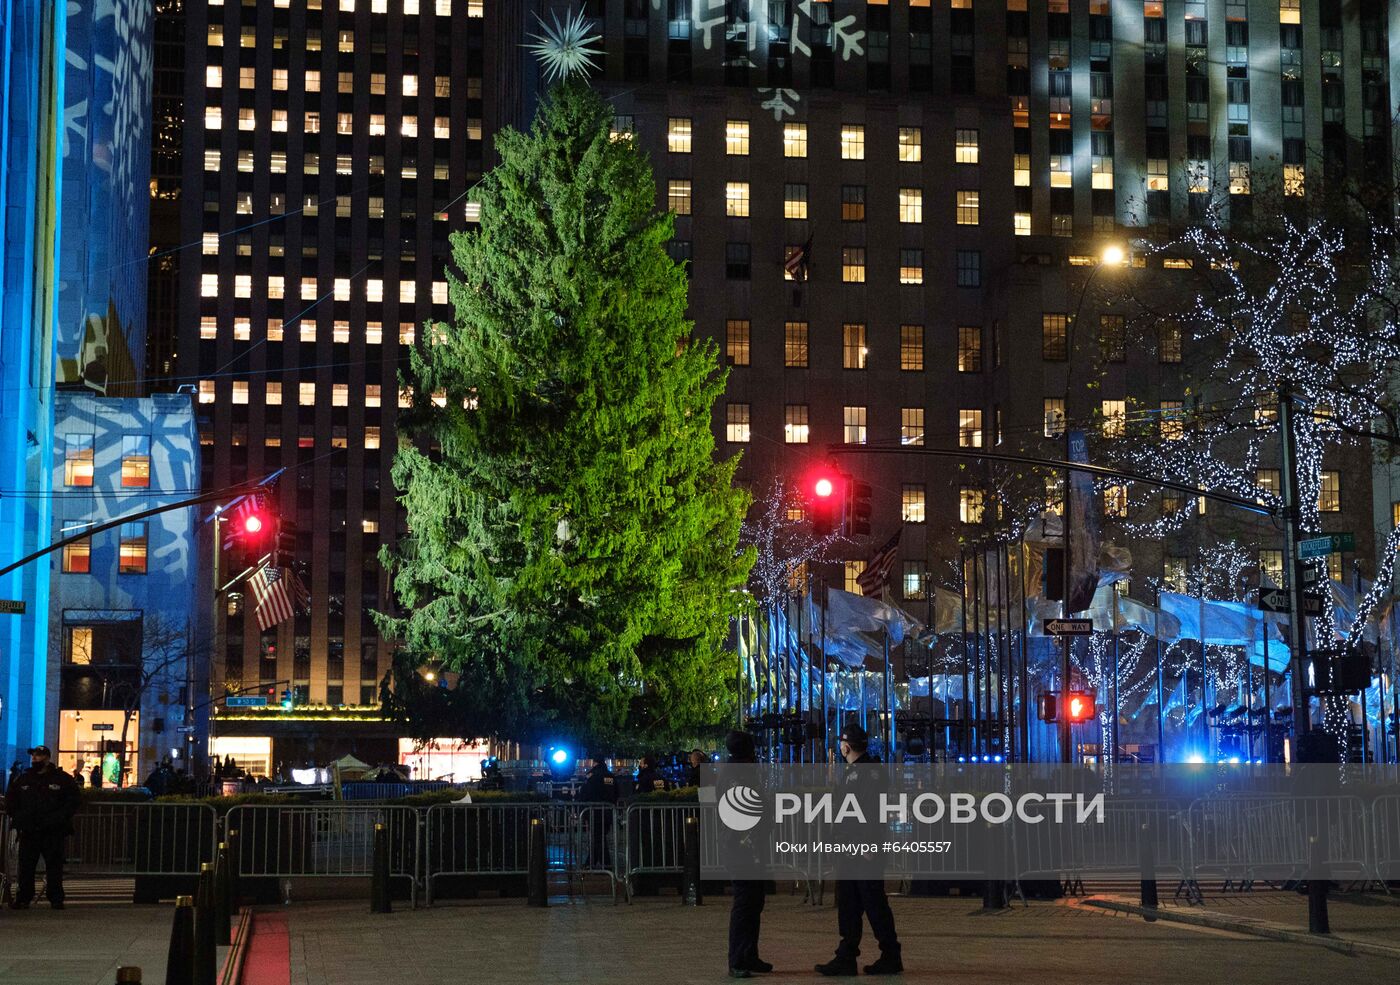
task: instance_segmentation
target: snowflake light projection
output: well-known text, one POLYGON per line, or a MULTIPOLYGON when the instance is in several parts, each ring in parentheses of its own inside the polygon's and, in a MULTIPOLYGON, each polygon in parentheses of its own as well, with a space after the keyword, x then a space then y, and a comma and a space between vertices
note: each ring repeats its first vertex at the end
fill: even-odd
POLYGON ((531 35, 534 43, 525 45, 540 61, 547 83, 561 81, 573 75, 597 70, 598 66, 593 57, 603 55, 603 50, 591 46, 602 40, 600 35, 590 33, 591 21, 583 16, 582 11, 574 11, 561 21, 556 13, 549 24, 538 18, 542 33, 531 35))

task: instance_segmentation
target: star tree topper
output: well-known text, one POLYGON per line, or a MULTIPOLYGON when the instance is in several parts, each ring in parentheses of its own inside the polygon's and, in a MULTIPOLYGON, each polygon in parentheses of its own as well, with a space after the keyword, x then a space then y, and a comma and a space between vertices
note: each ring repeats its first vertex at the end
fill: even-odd
POLYGON ((543 33, 531 35, 534 43, 525 45, 541 62, 546 81, 550 83, 563 80, 574 74, 581 74, 599 68, 592 58, 603 53, 601 49, 590 46, 601 40, 601 36, 589 33, 591 21, 583 16, 582 11, 574 11, 560 20, 557 14, 552 15, 550 25, 537 17, 543 33))

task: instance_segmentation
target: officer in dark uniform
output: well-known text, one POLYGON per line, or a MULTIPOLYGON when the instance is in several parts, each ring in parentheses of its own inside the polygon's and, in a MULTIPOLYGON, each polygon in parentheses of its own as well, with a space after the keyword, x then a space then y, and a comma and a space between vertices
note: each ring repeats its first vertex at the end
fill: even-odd
POLYGON ((17 895, 11 905, 12 909, 27 909, 34 898, 37 865, 41 856, 45 861, 48 899, 54 909, 63 909, 64 838, 72 832, 72 819, 80 806, 81 795, 72 775, 52 764, 50 749, 41 745, 30 749, 31 767, 19 775, 5 795, 5 808, 19 837, 19 874, 17 895))
MULTIPOLYGON (((619 798, 618 786, 605 758, 598 758, 594 763, 580 791, 579 801, 586 804, 604 804, 617 805, 619 798)), ((613 811, 594 811, 592 815, 592 860, 595 865, 610 866, 612 862, 611 835, 613 824, 613 811)))
POLYGON ((651 756, 644 756, 641 760, 641 765, 636 778, 636 795, 657 792, 664 792, 670 788, 670 784, 657 767, 655 758, 651 756))
MULTIPOLYGON (((730 978, 750 978, 755 973, 771 972, 773 965, 760 959, 758 953, 761 915, 764 908, 767 883, 763 880, 735 880, 731 882, 733 900, 730 916, 728 962, 730 978)), ((752 734, 735 730, 726 735, 726 746, 730 763, 757 763, 756 744, 752 734)))
MULTIPOLYGON (((857 974, 857 959, 863 931, 862 918, 868 919, 882 955, 864 969, 867 975, 893 975, 903 972, 901 951, 883 880, 863 880, 847 879, 836 881, 836 901, 840 941, 834 959, 824 964, 818 964, 815 970, 823 976, 853 976, 857 974)), ((847 777, 849 781, 855 765, 877 763, 878 759, 868 753, 868 734, 859 724, 851 723, 840 734, 839 751, 848 766, 847 777)))

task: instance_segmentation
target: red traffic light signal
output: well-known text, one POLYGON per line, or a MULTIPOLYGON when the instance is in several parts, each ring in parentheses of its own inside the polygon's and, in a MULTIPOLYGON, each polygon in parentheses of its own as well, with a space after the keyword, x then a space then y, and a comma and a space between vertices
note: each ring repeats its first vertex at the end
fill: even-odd
POLYGON ((243 518, 243 532, 245 536, 256 536, 260 534, 264 526, 264 521, 261 515, 257 513, 250 513, 243 518))
POLYGON ((823 476, 816 480, 813 487, 815 495, 819 498, 827 498, 833 496, 835 489, 835 485, 829 477, 823 476))
POLYGON ((1096 713, 1096 705, 1093 695, 1083 692, 1069 692, 1066 696, 1066 717, 1071 722, 1077 723, 1092 719, 1096 713))
POLYGON ((805 499, 813 535, 819 537, 828 536, 837 531, 842 519, 842 500, 843 478, 840 473, 829 469, 821 469, 811 475, 806 484, 805 499))

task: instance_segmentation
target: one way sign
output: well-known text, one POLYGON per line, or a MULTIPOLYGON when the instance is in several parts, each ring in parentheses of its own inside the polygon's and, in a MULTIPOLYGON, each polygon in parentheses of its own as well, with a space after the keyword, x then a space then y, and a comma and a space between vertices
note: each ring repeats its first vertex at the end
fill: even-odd
MULTIPOLYGON (((1287 591, 1280 589, 1273 589, 1261 592, 1259 599, 1259 606, 1263 611, 1282 614, 1289 613, 1289 600, 1287 591)), ((1322 611, 1322 598, 1309 594, 1304 594, 1303 599, 1304 615, 1320 615, 1322 611)))
POLYGON ((1093 631, 1093 619, 1047 619, 1044 624, 1044 629, 1047 634, 1054 635, 1091 635, 1093 631))

